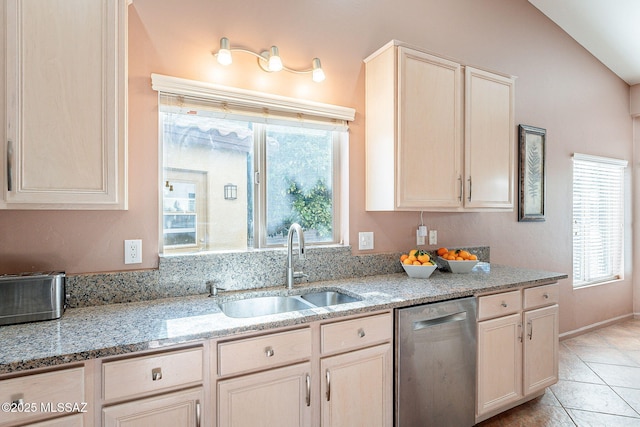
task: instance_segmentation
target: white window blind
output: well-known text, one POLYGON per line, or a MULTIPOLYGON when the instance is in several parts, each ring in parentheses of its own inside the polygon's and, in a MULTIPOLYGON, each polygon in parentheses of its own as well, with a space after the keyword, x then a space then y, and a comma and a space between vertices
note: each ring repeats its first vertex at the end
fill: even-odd
POLYGON ((623 270, 624 194, 624 170, 627 165, 627 161, 574 153, 573 158, 573 286, 579 287, 622 278, 623 270))

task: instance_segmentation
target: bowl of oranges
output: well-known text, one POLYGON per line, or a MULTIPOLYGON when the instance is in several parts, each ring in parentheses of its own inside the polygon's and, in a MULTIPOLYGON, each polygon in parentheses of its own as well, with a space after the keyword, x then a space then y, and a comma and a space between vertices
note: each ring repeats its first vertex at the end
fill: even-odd
POLYGON ((446 248, 439 248, 437 253, 441 262, 447 269, 453 273, 469 273, 475 266, 478 262, 477 256, 465 250, 449 250, 446 248))
POLYGON ((430 255, 426 251, 414 249, 407 254, 403 254, 400 258, 403 267, 408 276, 412 278, 429 278, 433 272, 437 267, 436 263, 432 260, 430 255))

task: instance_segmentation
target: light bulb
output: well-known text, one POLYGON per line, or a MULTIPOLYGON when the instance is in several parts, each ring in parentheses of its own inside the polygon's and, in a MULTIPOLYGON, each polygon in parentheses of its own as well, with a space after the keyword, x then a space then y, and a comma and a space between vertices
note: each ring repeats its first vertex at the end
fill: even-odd
POLYGON ((325 80, 325 75, 320 62, 319 58, 314 58, 312 62, 312 78, 314 82, 321 82, 325 80))
POLYGON ((270 49, 268 64, 268 67, 270 71, 275 72, 279 71, 283 69, 283 64, 281 59, 279 55, 278 49, 276 46, 272 46, 270 49))
POLYGON ((232 62, 232 57, 229 45, 229 40, 224 36, 220 41, 220 48, 217 54, 217 58, 218 62, 222 65, 230 65, 232 62))

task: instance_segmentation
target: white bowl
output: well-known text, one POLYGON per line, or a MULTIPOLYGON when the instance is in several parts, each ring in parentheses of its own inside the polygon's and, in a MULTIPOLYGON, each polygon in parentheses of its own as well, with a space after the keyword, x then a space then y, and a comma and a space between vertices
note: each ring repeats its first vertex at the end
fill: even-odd
POLYGON ((437 265, 410 265, 402 264, 403 268, 410 278, 429 278, 430 276, 437 267, 437 265))
POLYGON ((472 271, 472 270, 478 262, 478 260, 461 260, 463 261, 457 260, 458 261, 451 260, 447 260, 439 256, 440 261, 453 273, 468 273, 472 271))

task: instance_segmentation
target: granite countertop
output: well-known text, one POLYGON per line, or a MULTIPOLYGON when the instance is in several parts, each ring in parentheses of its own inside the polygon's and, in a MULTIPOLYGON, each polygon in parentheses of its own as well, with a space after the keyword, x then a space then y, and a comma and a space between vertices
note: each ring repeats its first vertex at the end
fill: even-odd
POLYGON ((68 309, 60 319, 0 327, 0 374, 150 349, 249 332, 307 323, 318 320, 458 298, 524 286, 540 285, 567 278, 567 274, 517 268, 493 264, 479 263, 470 274, 454 274, 436 270, 429 279, 411 279, 404 273, 363 277, 296 285, 291 294, 299 294, 320 289, 340 290, 351 295, 361 297, 362 301, 339 305, 244 319, 228 317, 220 311, 217 302, 259 295, 287 295, 287 290, 282 287, 222 295, 212 298, 205 295, 171 298, 142 302, 114 304, 91 307, 68 309))

